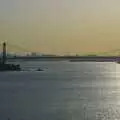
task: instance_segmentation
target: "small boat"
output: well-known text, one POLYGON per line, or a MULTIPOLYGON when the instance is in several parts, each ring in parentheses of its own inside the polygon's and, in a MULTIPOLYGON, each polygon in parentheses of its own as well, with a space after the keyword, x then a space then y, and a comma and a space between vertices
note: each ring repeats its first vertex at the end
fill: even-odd
POLYGON ((39 68, 35 71, 44 71, 40 68, 39 68))

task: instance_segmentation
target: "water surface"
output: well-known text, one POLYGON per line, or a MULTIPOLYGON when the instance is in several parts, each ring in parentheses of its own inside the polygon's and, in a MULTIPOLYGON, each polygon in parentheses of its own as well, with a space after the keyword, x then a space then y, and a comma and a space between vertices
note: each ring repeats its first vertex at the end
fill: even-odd
POLYGON ((8 116, 12 120, 119 120, 120 118, 120 64, 112 63, 101 63, 79 62, 66 62, 68 61, 62 62, 38 62, 40 61, 32 62, 27 62, 23 61, 25 62, 20 62, 25 71, 19 72, 4 72, 0 73, 0 120, 7 120, 8 116), (39 67, 45 70, 41 72, 34 71, 39 67))

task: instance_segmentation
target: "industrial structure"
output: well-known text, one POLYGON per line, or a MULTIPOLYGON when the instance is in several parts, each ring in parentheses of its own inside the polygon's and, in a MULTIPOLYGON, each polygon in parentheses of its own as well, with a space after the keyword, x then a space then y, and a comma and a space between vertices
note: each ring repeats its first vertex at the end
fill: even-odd
POLYGON ((7 47, 5 41, 2 45, 3 50, 2 53, 2 57, 0 63, 0 71, 20 71, 21 70, 20 65, 10 64, 7 63, 7 47))

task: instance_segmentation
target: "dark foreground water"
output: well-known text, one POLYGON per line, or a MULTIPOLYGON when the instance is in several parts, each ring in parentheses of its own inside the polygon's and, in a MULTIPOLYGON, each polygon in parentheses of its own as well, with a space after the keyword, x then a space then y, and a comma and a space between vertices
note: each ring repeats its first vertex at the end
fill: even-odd
POLYGON ((0 120, 7 120, 9 117, 12 120, 120 120, 120 64, 112 63, 83 63, 75 62, 77 63, 67 62, 20 62, 26 71, 22 72, 6 72, 0 73, 0 120), (35 69, 39 67, 44 68, 44 72, 36 72, 35 69))

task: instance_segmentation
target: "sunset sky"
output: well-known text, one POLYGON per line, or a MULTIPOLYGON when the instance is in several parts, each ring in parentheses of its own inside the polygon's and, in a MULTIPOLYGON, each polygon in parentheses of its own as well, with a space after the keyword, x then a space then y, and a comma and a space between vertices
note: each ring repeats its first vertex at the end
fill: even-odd
POLYGON ((112 50, 113 49, 120 49, 120 0, 0 0, 0 42, 4 41, 4 40, 11 44, 15 44, 24 48, 34 51, 44 53, 60 54, 79 53, 99 52, 112 50))

